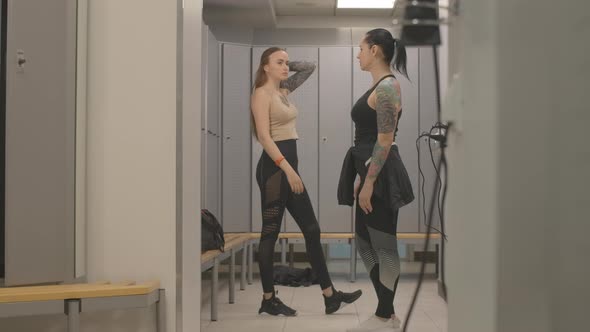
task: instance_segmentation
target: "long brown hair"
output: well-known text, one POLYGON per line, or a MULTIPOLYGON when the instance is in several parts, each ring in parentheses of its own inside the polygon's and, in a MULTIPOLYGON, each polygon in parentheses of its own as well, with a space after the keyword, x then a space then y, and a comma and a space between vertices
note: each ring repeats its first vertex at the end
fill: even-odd
MULTIPOLYGON (((284 49, 277 47, 272 47, 267 49, 262 53, 259 66, 256 72, 255 78, 254 89, 262 87, 268 80, 267 74, 264 70, 264 66, 269 65, 270 56, 276 52, 280 51, 284 51, 284 49)), ((251 128, 253 136, 258 139, 255 122, 255 120, 251 110, 251 128)))

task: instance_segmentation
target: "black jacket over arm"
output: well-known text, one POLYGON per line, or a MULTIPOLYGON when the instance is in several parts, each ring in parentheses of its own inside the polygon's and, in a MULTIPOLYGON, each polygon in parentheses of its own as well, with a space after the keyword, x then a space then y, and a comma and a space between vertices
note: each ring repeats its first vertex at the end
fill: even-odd
MULTIPOLYGON (((373 195, 389 202, 392 209, 398 209, 410 203, 414 200, 414 195, 410 179, 403 163, 401 159, 397 145, 392 145, 386 161, 375 182, 373 195)), ((338 186, 338 204, 343 205, 354 206, 354 184, 357 174, 361 174, 360 169, 365 175, 367 167, 365 163, 372 155, 374 144, 364 144, 351 147, 344 158, 338 186)), ((361 189, 365 179, 361 178, 361 189)))

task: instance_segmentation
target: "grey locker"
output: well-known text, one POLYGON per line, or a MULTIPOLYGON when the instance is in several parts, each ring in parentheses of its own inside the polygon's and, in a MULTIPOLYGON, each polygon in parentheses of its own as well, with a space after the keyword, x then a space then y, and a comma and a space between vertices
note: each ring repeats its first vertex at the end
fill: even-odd
MULTIPOLYGON (((318 78, 318 70, 317 67, 313 74, 296 90, 289 97, 298 109, 297 128, 299 139, 297 143, 299 166, 299 172, 303 182, 308 192, 315 213, 318 214, 318 175, 319 129, 318 78)), ((289 61, 311 61, 317 64, 319 59, 319 49, 315 47, 288 47, 289 61)), ((301 232, 299 228, 290 214, 287 214, 285 231, 290 232, 301 232)))
POLYGON ((222 178, 222 218, 225 232, 246 232, 250 230, 251 203, 249 197, 251 190, 251 142, 248 138, 251 130, 248 125, 250 118, 249 102, 250 96, 250 82, 251 48, 247 46, 224 44, 222 50, 223 56, 222 79, 222 105, 223 143, 222 152, 223 158, 222 167, 223 171, 222 178))
POLYGON ((205 207, 216 216, 221 216, 220 210, 219 197, 221 192, 220 187, 220 175, 219 158, 220 160, 219 138, 210 135, 207 141, 207 175, 208 179, 207 186, 207 198, 205 207))
POLYGON ((0 154, 0 176, 2 177, 2 181, 0 181, 0 256, 0 280, 4 280, 5 266, 5 227, 4 204, 4 190, 5 148, 4 140, 5 134, 5 125, 4 121, 5 115, 5 91, 5 76, 6 61, 5 46, 5 37, 6 30, 4 27, 6 14, 3 6, 0 6, 0 85, 0 154))
POLYGON ((5 285, 15 285, 69 281, 75 275, 75 173, 76 37, 76 0, 36 1, 8 0, 7 27, 6 101, 5 174, 5 226, 6 266, 5 285), (22 67, 17 64, 17 56, 21 60, 22 67))
POLYGON ((209 30, 207 36, 207 109, 206 128, 205 126, 207 140, 206 144, 207 148, 206 153, 206 197, 204 207, 210 210, 216 216, 221 216, 220 205, 221 183, 220 161, 221 157, 220 152, 221 148, 220 131, 220 119, 221 115, 220 106, 220 77, 221 73, 220 64, 220 45, 209 30))
POLYGON ((419 190, 419 178, 417 160, 417 152, 415 144, 418 132, 419 107, 418 96, 419 85, 418 54, 418 49, 414 48, 407 48, 407 69, 410 82, 402 74, 395 74, 400 83, 402 92, 402 104, 403 112, 398 126, 399 130, 396 140, 402 160, 411 179, 414 192, 415 200, 411 203, 401 208, 399 212, 398 221, 398 232, 419 232, 419 200, 418 196, 419 190))
MULTIPOLYGON (((437 121, 436 98, 436 86, 434 72, 434 67, 433 52, 431 48, 419 48, 420 84, 420 132, 424 131, 428 132, 437 121)), ((426 232, 426 226, 428 215, 428 211, 432 195, 432 191, 436 180, 436 172, 432 162, 429 147, 428 139, 422 139, 420 147, 421 148, 420 159, 424 175, 426 179, 425 184, 425 200, 421 202, 420 223, 420 232, 426 232), (426 211, 426 217, 425 219, 422 210, 422 204, 426 211)), ((438 204, 436 204, 433 215, 433 227, 440 229, 440 222, 438 204)), ((439 159, 439 144, 432 141, 431 147, 432 147, 435 162, 439 159)))
POLYGON ((209 30, 208 36, 207 75, 208 82, 207 87, 208 91, 207 110, 208 115, 207 120, 207 127, 213 134, 219 134, 220 130, 220 92, 221 56, 220 51, 221 45, 215 38, 215 37, 209 30))
MULTIPOLYGON (((262 145, 252 135, 251 139, 252 145, 252 170, 251 174, 252 184, 251 199, 252 203, 252 232, 260 232, 262 227, 261 200, 261 195, 260 190, 256 181, 256 168, 261 155, 263 151, 262 145)), ((259 65, 261 55, 268 47, 252 47, 252 70, 251 91, 253 91, 254 85, 255 75, 259 65)))
POLYGON ((209 46, 208 37, 209 29, 205 26, 203 26, 202 33, 202 43, 201 54, 202 58, 201 67, 202 72, 201 79, 201 131, 200 135, 201 151, 201 178, 200 176, 201 184, 201 208, 207 208, 208 200, 208 185, 209 179, 207 175, 208 149, 208 142, 209 138, 207 132, 208 104, 208 95, 207 97, 208 90, 207 86, 209 73, 208 72, 208 53, 209 46))
POLYGON ((321 47, 319 55, 319 131, 319 211, 318 218, 323 232, 352 232, 352 207, 338 205, 337 196, 337 190, 342 162, 347 151, 352 145, 352 121, 350 115, 352 103, 352 60, 350 56, 351 47, 321 47))

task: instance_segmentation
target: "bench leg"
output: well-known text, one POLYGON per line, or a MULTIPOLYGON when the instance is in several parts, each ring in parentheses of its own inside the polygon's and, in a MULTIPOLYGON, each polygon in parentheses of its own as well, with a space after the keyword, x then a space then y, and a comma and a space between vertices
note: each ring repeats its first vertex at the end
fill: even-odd
POLYGON ((293 243, 289 243, 289 267, 292 268, 294 267, 294 245, 293 243))
POLYGON ((406 245, 406 251, 408 259, 408 260, 413 262, 415 259, 415 249, 414 244, 409 243, 409 244, 406 245))
POLYGON ((248 283, 250 286, 253 282, 253 255, 254 257, 253 248, 253 244, 252 242, 248 244, 248 283))
POLYGON ((282 265, 286 265, 286 260, 287 262, 286 255, 287 239, 281 239, 281 263, 282 265))
POLYGON ((248 245, 244 244, 242 248, 242 252, 241 271, 240 286, 240 290, 245 290, 246 281, 246 277, 247 257, 247 251, 248 245))
POLYGON ((356 240, 353 238, 350 243, 351 243, 351 247, 350 268, 350 282, 355 282, 356 280, 356 265, 357 261, 356 244, 356 240))
POLYGON ((235 250, 231 248, 230 255, 230 267, 229 288, 229 303, 232 304, 235 302, 235 250))
POLYGON ((211 298, 211 321, 217 321, 218 317, 217 306, 218 279, 219 267, 219 263, 217 258, 214 258, 213 261, 212 277, 211 298))
POLYGON ((438 280, 439 276, 439 263, 440 257, 439 259, 440 254, 439 247, 439 243, 435 244, 435 251, 436 255, 435 270, 436 277, 438 280))
POLYGON ((159 292, 159 299, 157 303, 156 304, 157 326, 157 332, 165 332, 166 330, 166 323, 165 316, 166 318, 165 312, 166 314, 165 307, 165 289, 160 289, 159 292))
POLYGON ((67 311, 66 313, 68 318, 67 325, 67 332, 80 332, 80 300, 66 300, 67 307, 67 311))

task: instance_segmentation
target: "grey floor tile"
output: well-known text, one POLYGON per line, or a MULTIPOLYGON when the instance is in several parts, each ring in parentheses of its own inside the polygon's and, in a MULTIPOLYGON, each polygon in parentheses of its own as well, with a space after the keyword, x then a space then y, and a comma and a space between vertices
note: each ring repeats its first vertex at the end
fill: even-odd
MULTIPOLYGON (((347 292, 359 289, 363 290, 363 296, 352 305, 347 306, 333 315, 325 315, 323 298, 318 284, 307 287, 291 287, 277 286, 278 296, 287 304, 298 310, 298 316, 286 318, 257 314, 262 294, 260 281, 256 273, 252 286, 248 284, 245 291, 239 291, 239 273, 236 277, 236 304, 228 304, 228 290, 227 275, 221 275, 219 287, 219 322, 210 322, 210 283, 205 274, 202 286, 202 332, 233 331, 238 327, 238 332, 283 332, 297 331, 340 332, 372 316, 377 305, 377 298, 372 284, 359 259, 359 274, 356 283, 349 283, 349 264, 345 261, 330 262, 328 266, 335 288, 347 292)), ((439 297, 436 280, 430 276, 424 280, 409 326, 409 332, 447 332, 447 312, 446 303, 439 297)), ((395 303, 397 314, 404 320, 418 281, 413 273, 420 264, 412 263, 405 263, 405 269, 410 270, 409 274, 403 274, 398 285, 395 303)), ((310 265, 298 263, 296 267, 307 267, 310 265)))

